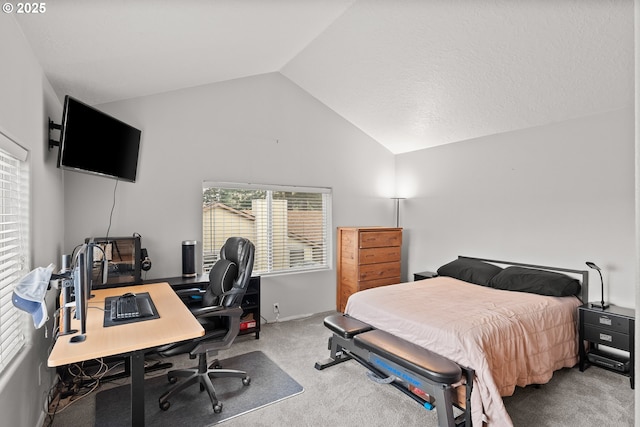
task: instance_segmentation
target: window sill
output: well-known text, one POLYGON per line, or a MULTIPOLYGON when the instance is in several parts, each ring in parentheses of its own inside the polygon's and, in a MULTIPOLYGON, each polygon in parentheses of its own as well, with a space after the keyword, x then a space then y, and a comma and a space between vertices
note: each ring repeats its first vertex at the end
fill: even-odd
POLYGON ((260 273, 254 272, 255 275, 259 275, 261 277, 271 277, 284 276, 301 274, 312 273, 318 273, 325 272, 334 270, 330 267, 320 267, 312 269, 307 269, 295 270, 283 271, 264 273, 260 273))

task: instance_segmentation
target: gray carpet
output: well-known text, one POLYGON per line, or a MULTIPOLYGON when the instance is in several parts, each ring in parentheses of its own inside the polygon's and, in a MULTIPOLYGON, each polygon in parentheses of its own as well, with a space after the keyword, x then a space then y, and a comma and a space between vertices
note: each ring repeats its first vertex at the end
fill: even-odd
MULTIPOLYGON (((165 376, 156 377, 145 381, 145 419, 146 424, 154 426, 174 426, 178 425, 203 426, 210 426, 293 396, 303 392, 304 388, 259 350, 222 360, 219 363, 226 369, 237 369, 246 371, 252 380, 250 386, 243 386, 240 378, 221 378, 213 380, 218 400, 223 403, 223 411, 218 414, 214 414, 208 394, 200 391, 197 384, 182 391, 171 398, 169 410, 164 411, 159 408, 157 397, 171 387, 165 376)), ((102 391, 96 397, 96 427, 117 427, 129 423, 130 417, 129 385, 102 391)))
MULTIPOLYGON (((259 341, 250 336, 238 337, 232 347, 219 355, 223 358, 260 350, 304 387, 304 393, 231 419, 219 425, 224 427, 325 426, 342 427, 360 425, 373 426, 436 427, 437 423, 436 411, 428 411, 391 386, 374 383, 367 378, 363 367, 352 360, 321 371, 314 369, 314 363, 328 356, 327 342, 330 332, 322 323, 324 317, 335 312, 326 312, 303 319, 263 325, 259 341)), ((550 382, 537 388, 532 387, 518 388, 513 396, 503 399, 516 427, 553 427, 560 426, 599 427, 603 425, 621 427, 634 425, 634 390, 630 389, 628 378, 592 366, 583 373, 576 368, 557 371, 550 382)), ((52 425, 58 427, 73 425, 90 426, 94 424, 95 394, 91 394, 55 416, 52 425)), ((194 364, 188 357, 176 356, 170 360, 179 368, 194 364)), ((157 404, 157 397, 148 392, 146 396, 157 404)), ((107 383, 100 388, 112 387, 115 383, 107 383)), ((118 385, 125 384, 127 380, 121 380, 118 385)))

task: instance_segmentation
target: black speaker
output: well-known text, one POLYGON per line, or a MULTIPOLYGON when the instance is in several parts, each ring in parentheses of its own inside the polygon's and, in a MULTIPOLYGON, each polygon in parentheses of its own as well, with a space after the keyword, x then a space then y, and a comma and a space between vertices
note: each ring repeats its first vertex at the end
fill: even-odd
POLYGON ((182 241, 182 277, 197 277, 196 270, 195 253, 196 243, 198 242, 190 240, 191 241, 182 241))

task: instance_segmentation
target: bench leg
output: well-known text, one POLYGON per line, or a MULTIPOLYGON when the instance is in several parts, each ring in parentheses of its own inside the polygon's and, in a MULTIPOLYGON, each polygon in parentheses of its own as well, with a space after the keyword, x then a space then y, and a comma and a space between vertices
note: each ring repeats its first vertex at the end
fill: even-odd
POLYGON ((344 348, 348 348, 352 347, 352 340, 347 340, 339 336, 334 334, 329 340, 330 357, 321 361, 316 362, 315 367, 318 371, 335 365, 346 361, 351 359, 351 356, 344 351, 344 348))
POLYGON ((435 401, 435 405, 438 421, 438 427, 455 427, 455 420, 453 412, 453 406, 451 396, 451 387, 442 385, 441 387, 433 387, 432 389, 433 397, 435 401))

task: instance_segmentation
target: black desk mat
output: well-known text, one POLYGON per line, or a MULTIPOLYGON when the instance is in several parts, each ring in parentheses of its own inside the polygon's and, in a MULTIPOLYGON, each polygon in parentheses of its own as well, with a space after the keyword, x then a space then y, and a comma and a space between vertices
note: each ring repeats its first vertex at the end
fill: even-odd
POLYGON ((153 316, 133 318, 118 320, 111 320, 111 301, 118 299, 120 296, 107 297, 105 300, 104 312, 104 316, 103 327, 107 327, 111 326, 120 325, 138 322, 156 319, 160 317, 154 304, 153 301, 148 292, 136 294, 136 299, 138 302, 144 300, 148 300, 149 303, 153 312, 153 316))

